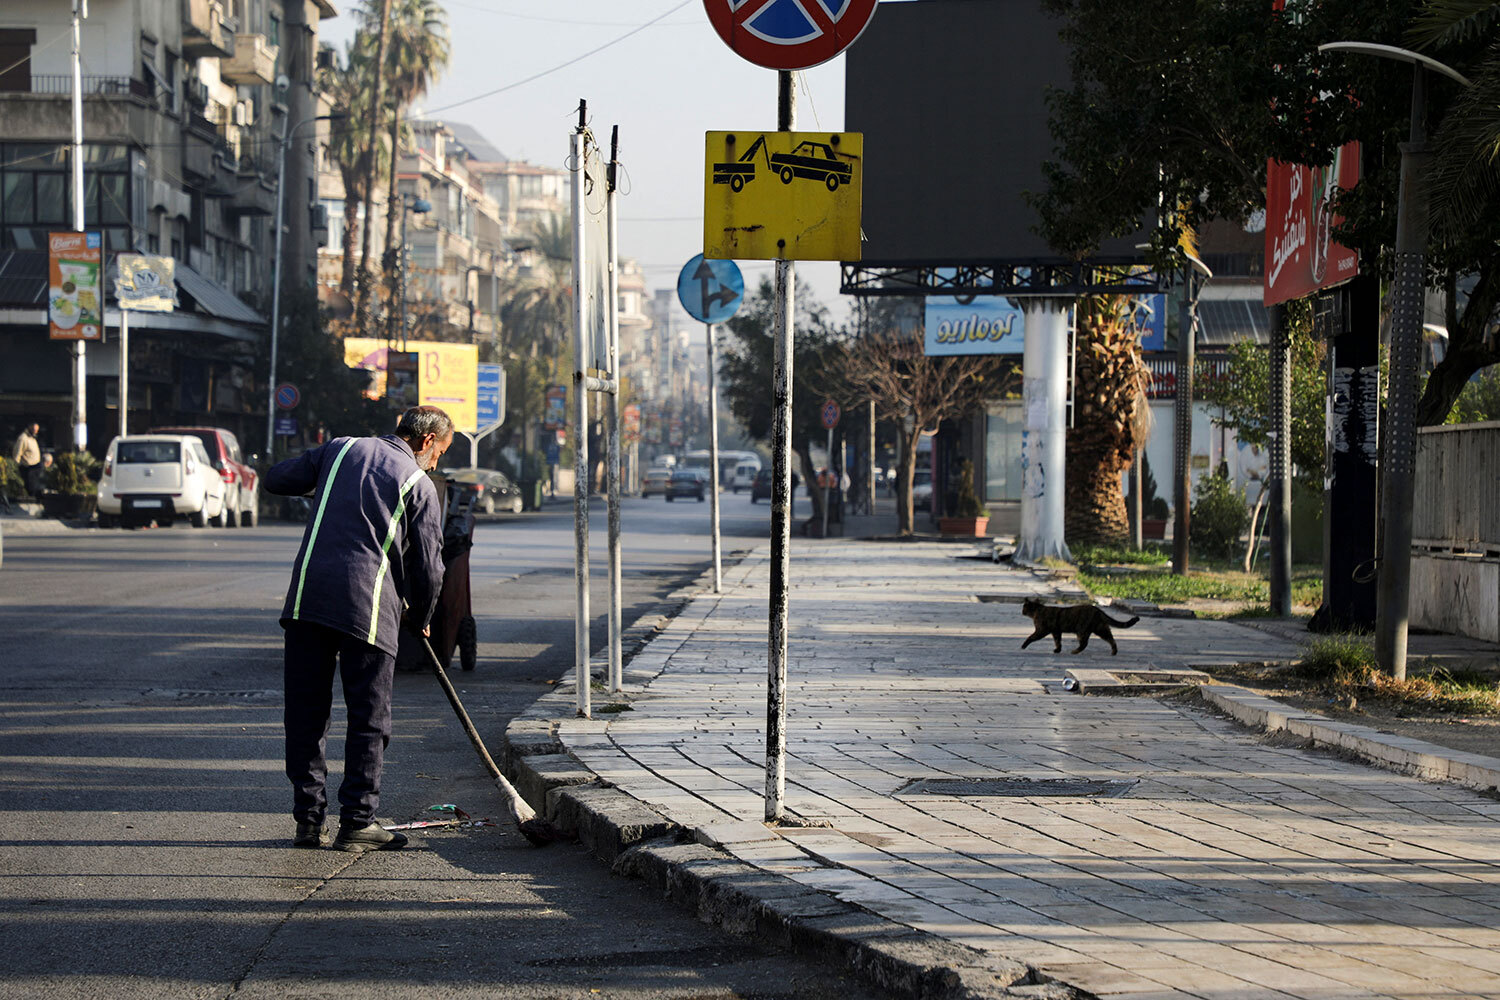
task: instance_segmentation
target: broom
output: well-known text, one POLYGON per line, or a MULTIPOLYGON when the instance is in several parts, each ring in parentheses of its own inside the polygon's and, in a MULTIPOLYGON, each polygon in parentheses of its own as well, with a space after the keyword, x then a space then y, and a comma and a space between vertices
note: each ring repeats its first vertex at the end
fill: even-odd
POLYGON ((464 708, 429 640, 423 636, 422 642, 438 680, 468 737, 505 800, 506 807, 519 832, 534 846, 543 847, 555 841, 567 839, 555 826, 535 812, 501 773, 464 708))

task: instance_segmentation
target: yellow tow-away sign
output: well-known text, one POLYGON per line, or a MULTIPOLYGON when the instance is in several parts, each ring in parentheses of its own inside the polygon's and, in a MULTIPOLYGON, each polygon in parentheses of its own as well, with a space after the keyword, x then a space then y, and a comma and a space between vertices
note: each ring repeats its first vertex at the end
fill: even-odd
POLYGON ((719 259, 860 260, 860 242, 863 134, 857 133, 711 131, 706 134, 704 231, 704 257, 719 259))

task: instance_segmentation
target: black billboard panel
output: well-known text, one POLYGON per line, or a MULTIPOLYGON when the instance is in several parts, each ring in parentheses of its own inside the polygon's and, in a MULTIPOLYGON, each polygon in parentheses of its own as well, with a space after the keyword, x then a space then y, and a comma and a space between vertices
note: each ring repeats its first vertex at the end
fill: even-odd
MULTIPOLYGON (((865 265, 902 260, 960 261, 1059 257, 1034 230, 1038 219, 1022 192, 1043 190, 1042 162, 1053 155, 1054 143, 1048 128, 1047 89, 1069 87, 1068 49, 1058 37, 1058 22, 1041 11, 1038 0, 915 0, 883 3, 867 29, 846 55, 845 126, 866 136, 862 219, 865 265)), ((1100 247, 1100 254, 1135 256, 1135 240, 1123 239, 1100 247)))

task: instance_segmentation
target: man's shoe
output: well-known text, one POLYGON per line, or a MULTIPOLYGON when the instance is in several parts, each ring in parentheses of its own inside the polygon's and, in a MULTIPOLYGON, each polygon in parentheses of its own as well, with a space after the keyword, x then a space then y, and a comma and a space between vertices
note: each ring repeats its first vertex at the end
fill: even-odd
POLYGON ((322 820, 318 821, 301 821, 297 823, 293 846, 300 848, 321 848, 327 844, 322 820))
POLYGON ((332 845, 336 849, 348 852, 359 853, 376 850, 398 850, 406 846, 409 842, 406 836, 398 832, 387 831, 377 823, 355 824, 341 822, 339 832, 332 845))

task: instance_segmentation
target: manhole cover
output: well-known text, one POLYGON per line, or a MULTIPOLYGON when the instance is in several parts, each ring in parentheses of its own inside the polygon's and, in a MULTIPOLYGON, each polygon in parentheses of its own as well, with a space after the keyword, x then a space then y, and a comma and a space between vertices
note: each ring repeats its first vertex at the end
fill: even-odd
POLYGON ((944 779, 917 779, 899 790, 896 794, 928 794, 961 797, 997 796, 1002 797, 1117 797, 1126 793, 1136 784, 1137 780, 1035 779, 1012 778, 1000 779, 944 779))
POLYGON ((142 692, 144 697, 178 700, 210 700, 255 701, 280 699, 283 693, 276 690, 217 690, 195 689, 148 689, 142 692))

